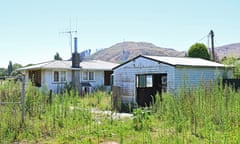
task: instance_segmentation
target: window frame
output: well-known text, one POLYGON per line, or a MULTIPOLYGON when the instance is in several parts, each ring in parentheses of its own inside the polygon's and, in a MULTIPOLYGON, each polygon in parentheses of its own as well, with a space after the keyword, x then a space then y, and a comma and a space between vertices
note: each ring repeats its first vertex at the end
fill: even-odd
POLYGON ((60 74, 60 82, 66 82, 66 74, 67 76, 66 71, 61 71, 59 72, 60 74))
POLYGON ((57 71, 53 71, 53 82, 59 82, 59 72, 57 71))
POLYGON ((85 81, 95 81, 95 72, 93 71, 83 71, 82 74, 82 80, 85 81), (91 79, 90 80, 90 78, 91 78, 91 79))
POLYGON ((153 87, 153 75, 151 74, 140 74, 136 75, 136 87, 139 88, 148 88, 153 87))
POLYGON ((53 83, 63 83, 67 81, 67 72, 65 71, 53 71, 52 78, 53 76, 53 83))

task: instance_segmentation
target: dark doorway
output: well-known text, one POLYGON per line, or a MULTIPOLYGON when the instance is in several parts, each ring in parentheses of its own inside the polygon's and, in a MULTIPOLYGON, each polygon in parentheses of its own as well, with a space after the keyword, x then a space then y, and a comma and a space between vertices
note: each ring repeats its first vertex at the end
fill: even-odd
POLYGON ((106 86, 110 86, 111 84, 111 76, 113 72, 114 71, 104 71, 104 85, 106 86))
POLYGON ((167 74, 163 73, 165 74, 145 74, 137 75, 136 78, 136 88, 137 104, 140 106, 150 106, 152 102, 154 102, 156 99, 156 95, 158 92, 160 96, 160 100, 162 99, 161 94, 162 96, 162 92, 166 91, 167 85, 167 74))
POLYGON ((32 70, 34 71, 29 71, 29 78, 34 86, 41 87, 41 70, 32 70))

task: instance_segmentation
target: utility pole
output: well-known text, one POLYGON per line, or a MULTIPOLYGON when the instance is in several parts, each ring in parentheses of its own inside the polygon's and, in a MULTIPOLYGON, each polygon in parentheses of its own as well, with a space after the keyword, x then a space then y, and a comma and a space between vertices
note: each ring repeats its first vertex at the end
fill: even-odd
POLYGON ((214 33, 212 29, 209 34, 211 36, 211 40, 212 54, 212 60, 215 61, 215 57, 214 46, 214 33))

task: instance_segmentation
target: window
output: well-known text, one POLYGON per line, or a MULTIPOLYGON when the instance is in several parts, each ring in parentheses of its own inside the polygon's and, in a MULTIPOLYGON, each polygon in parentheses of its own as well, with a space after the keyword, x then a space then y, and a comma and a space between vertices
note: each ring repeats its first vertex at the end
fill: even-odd
POLYGON ((167 75, 165 75, 161 77, 162 91, 165 92, 167 91, 167 75))
POLYGON ((83 74, 83 78, 81 79, 86 80, 88 80, 88 72, 83 72, 82 76, 83 74))
POLYGON ((66 73, 67 72, 63 71, 58 72, 60 71, 54 71, 53 74, 53 81, 56 82, 65 82, 66 80, 66 73))
POLYGON ((94 72, 83 72, 82 75, 82 79, 88 81, 86 80, 93 81, 94 79, 94 72))
POLYGON ((147 75, 146 78, 146 87, 152 87, 153 86, 152 75, 147 75))
POLYGON ((94 80, 94 73, 93 72, 89 72, 89 80, 94 80))
POLYGON ((66 81, 66 73, 67 72, 63 71, 61 73, 60 71, 61 81, 61 82, 66 81))
POLYGON ((136 79, 137 81, 136 85, 137 83, 137 87, 141 88, 148 87, 152 87, 153 85, 152 75, 137 75, 137 79, 136 79))
POLYGON ((54 82, 58 82, 59 80, 59 72, 55 71, 54 72, 54 82))

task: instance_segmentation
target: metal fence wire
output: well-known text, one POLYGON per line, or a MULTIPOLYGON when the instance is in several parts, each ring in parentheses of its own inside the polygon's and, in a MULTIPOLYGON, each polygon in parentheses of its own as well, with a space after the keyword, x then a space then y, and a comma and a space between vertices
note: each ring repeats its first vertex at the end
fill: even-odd
MULTIPOLYGON (((11 126, 16 126, 18 122, 19 123, 22 128, 24 125, 24 121, 25 111, 24 107, 25 89, 25 76, 23 75, 19 77, 0 77, 0 116, 1 120, 5 120, 10 122, 7 123, 11 126), (14 120, 13 118, 14 116, 14 120)), ((0 122, 0 129, 5 126, 3 126, 0 122)))

